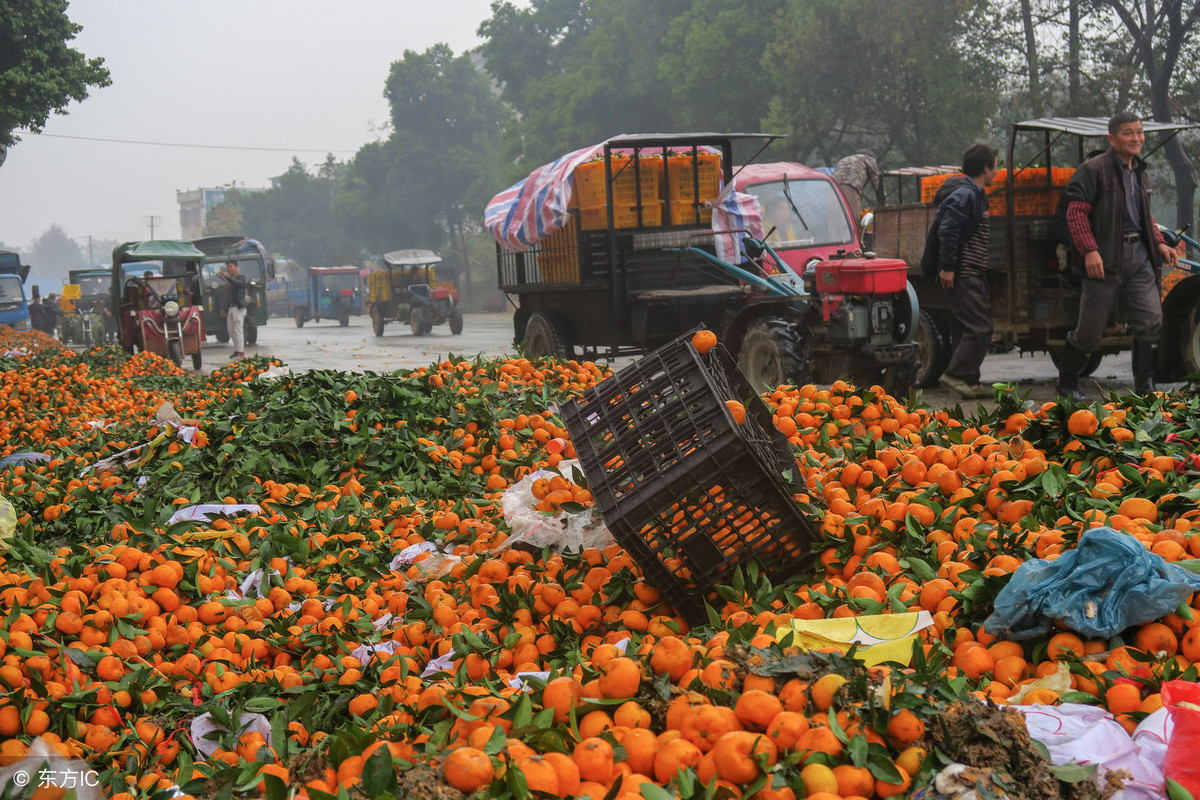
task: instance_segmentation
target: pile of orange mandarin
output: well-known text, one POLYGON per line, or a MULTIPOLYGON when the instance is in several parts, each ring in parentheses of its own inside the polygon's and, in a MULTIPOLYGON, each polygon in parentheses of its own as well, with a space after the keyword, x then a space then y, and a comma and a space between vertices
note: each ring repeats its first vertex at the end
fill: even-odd
POLYGON ((796 497, 819 527, 817 572, 774 586, 750 563, 713 597, 709 624, 690 628, 619 545, 566 553, 510 546, 500 500, 509 487, 540 470, 533 495, 545 515, 585 513, 592 497, 577 475, 554 469, 576 453, 555 408, 608 374, 592 362, 458 360, 381 376, 319 371, 266 379, 269 357, 248 358, 205 376, 186 375, 162 359, 101 346, 77 355, 44 335, 0 331, 0 492, 15 508, 19 522, 0 559, 0 763, 19 763, 35 738, 89 765, 110 797, 494 797, 846 799, 906 796, 951 757, 931 743, 949 708, 965 704, 1085 702, 1105 707, 1129 730, 1159 706, 1162 680, 1196 678, 1200 630, 1188 607, 1104 641, 1086 640, 1065 629, 1040 641, 999 642, 981 628, 996 595, 1024 560, 1056 558, 1094 525, 1116 527, 1170 562, 1200 555, 1196 446, 1200 439, 1200 399, 1190 392, 1085 405, 1031 405, 1010 391, 977 418, 907 404, 876 388, 781 386, 762 397, 791 445, 807 492, 796 497), (793 621, 921 611, 933 615, 907 661, 869 667, 839 652, 803 652, 791 642, 793 621), (1071 689, 1022 688, 1068 668, 1071 689), (177 424, 155 418, 164 401, 183 419, 177 424))

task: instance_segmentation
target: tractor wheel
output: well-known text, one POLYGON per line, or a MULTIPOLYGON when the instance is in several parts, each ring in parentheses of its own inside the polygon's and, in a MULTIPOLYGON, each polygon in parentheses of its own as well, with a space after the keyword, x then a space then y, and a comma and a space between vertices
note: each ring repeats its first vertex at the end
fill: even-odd
POLYGON ((302 309, 297 308, 294 313, 295 324, 297 328, 302 328, 304 324, 305 320, 305 315, 302 309))
POLYGON ((449 321, 449 328, 452 335, 458 335, 462 333, 464 320, 461 309, 456 307, 450 312, 449 321))
POLYGON ((525 354, 529 357, 547 357, 567 359, 571 357, 572 349, 563 328, 553 316, 544 312, 539 311, 531 314, 525 328, 522 339, 525 354))
POLYGON ((244 320, 243 326, 244 332, 244 343, 250 345, 256 344, 257 340, 257 336, 258 326, 256 322, 251 316, 247 315, 244 320))
POLYGON ((425 321, 423 309, 419 306, 415 306, 411 309, 409 318, 411 331, 413 336, 417 336, 422 335, 425 331, 425 321))
POLYGON ((213 332, 215 337, 219 343, 224 344, 229 342, 230 338, 227 327, 224 320, 221 320, 221 325, 213 332))
POLYGON ((338 320, 340 327, 348 327, 350 319, 349 311, 343 311, 338 320))
MULTIPOLYGON (((948 332, 934 315, 927 310, 921 309, 914 340, 917 346, 917 365, 913 382, 917 386, 926 388, 936 386, 952 355, 952 349, 948 332)), ((908 389, 904 389, 905 396, 908 389)))
POLYGON ((181 341, 177 339, 168 340, 167 353, 169 360, 173 362, 176 366, 182 366, 183 347, 181 341))
POLYGON ((378 305, 373 305, 370 312, 372 327, 375 336, 379 337, 383 335, 385 327, 385 322, 381 311, 378 305))
POLYGON ((737 356, 738 366, 755 389, 773 388, 781 384, 790 383, 800 386, 813 382, 813 373, 808 361, 808 347, 799 325, 784 318, 765 318, 755 322, 747 329, 737 356))

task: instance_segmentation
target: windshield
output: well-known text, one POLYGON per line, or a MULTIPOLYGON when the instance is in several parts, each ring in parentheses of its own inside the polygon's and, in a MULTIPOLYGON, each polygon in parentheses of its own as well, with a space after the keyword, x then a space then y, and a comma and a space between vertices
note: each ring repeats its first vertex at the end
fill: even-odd
POLYGON ((78 280, 82 297, 89 297, 106 294, 109 290, 110 280, 108 276, 82 276, 78 280))
POLYGON ((319 285, 322 292, 339 292, 346 289, 352 290, 358 287, 359 279, 357 274, 353 273, 346 274, 321 275, 319 278, 319 285))
POLYGON ((0 301, 5 301, 10 302, 24 300, 23 286, 18 276, 14 275, 0 275, 0 301))
POLYGON ((831 182, 818 179, 791 179, 751 185, 746 191, 758 196, 762 209, 764 233, 775 228, 766 240, 776 248, 823 246, 854 243, 854 233, 840 197, 831 182))

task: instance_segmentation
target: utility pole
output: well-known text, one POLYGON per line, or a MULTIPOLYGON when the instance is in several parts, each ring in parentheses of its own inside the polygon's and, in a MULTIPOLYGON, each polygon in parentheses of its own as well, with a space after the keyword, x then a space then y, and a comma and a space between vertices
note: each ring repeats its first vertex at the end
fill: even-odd
POLYGON ((93 248, 93 236, 88 234, 88 249, 89 269, 94 267, 93 248))
POLYGON ((162 218, 154 215, 151 215, 146 218, 150 229, 150 239, 154 241, 154 231, 156 222, 162 218))

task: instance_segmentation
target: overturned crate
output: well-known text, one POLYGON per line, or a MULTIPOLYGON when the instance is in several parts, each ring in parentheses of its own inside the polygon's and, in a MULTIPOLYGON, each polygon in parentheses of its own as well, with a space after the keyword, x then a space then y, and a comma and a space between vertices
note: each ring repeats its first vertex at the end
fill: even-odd
POLYGON ((793 499, 803 489, 789 442, 774 426, 769 410, 721 345, 702 355, 691 345, 691 332, 650 353, 565 405, 562 413, 598 509, 615 537, 640 565, 646 577, 684 617, 694 624, 707 620, 704 604, 717 585, 729 583, 737 567, 756 559, 772 579, 787 577, 811 566, 817 531, 793 499), (746 412, 741 425, 736 422, 726 401, 740 401, 746 412))

